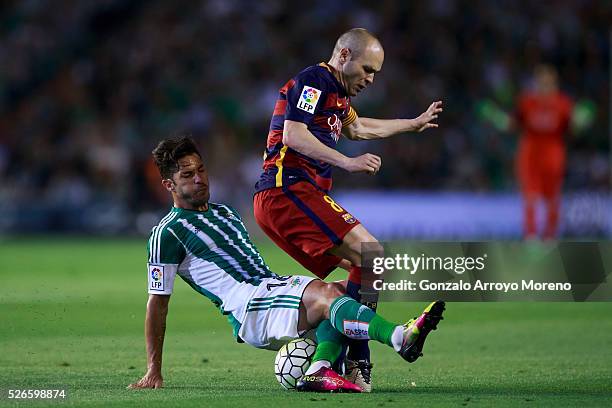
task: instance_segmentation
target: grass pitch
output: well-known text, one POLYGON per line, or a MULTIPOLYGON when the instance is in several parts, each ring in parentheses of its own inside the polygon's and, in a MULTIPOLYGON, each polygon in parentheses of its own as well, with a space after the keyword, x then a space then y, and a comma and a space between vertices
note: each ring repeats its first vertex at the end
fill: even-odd
MULTIPOLYGON (((413 364, 406 364, 389 348, 373 343, 375 393, 352 395, 300 394, 283 390, 276 381, 273 372, 274 353, 234 342, 228 324, 211 303, 184 284, 177 282, 170 306, 164 352, 165 389, 132 391, 124 388, 145 372, 145 351, 143 325, 146 297, 146 240, 55 239, 16 239, 0 241, 0 274, 2 285, 0 292, 0 405, 105 406, 189 407, 194 406, 270 407, 359 406, 399 407, 412 406, 458 407, 509 406, 597 406, 612 406, 612 303, 450 303, 439 330, 431 335, 425 348, 425 356, 413 364), (7 389, 48 389, 67 388, 68 395, 65 401, 7 401, 7 389)), ((282 274, 305 272, 273 245, 261 244, 260 249, 273 270, 282 274)), ((408 303, 382 303, 378 311, 390 320, 403 321, 420 311, 424 305, 408 303)))

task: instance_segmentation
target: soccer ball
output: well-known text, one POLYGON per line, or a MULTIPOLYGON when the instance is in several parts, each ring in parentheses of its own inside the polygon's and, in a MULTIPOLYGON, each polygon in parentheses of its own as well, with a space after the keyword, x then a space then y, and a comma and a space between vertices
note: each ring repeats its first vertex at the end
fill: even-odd
POLYGON ((296 384, 306 372, 311 363, 311 361, 316 349, 316 344, 313 340, 305 338, 299 338, 288 343, 281 347, 276 356, 274 367, 276 378, 281 385, 288 390, 292 390, 296 388, 296 384))

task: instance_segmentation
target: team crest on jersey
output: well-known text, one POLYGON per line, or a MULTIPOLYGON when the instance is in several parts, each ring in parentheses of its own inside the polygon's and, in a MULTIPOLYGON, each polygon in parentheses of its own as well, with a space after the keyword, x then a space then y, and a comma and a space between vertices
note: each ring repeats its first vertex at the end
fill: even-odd
POLYGON ((156 291, 165 291, 164 284, 164 266, 160 265, 149 265, 149 272, 148 276, 149 284, 149 289, 156 291))
POLYGON ((295 287, 301 284, 302 282, 299 276, 297 277, 295 277, 291 280, 290 285, 291 287, 295 287))
POLYGON ((224 209, 220 211, 219 210, 219 215, 231 220, 238 220, 238 218, 233 212, 229 210, 224 209))
POLYGON ((321 95, 321 91, 315 88, 308 86, 304 86, 297 103, 297 108, 307 112, 313 114, 321 95))
POLYGON ((356 223, 356 219, 350 214, 348 213, 346 213, 342 215, 342 217, 346 223, 351 224, 352 224, 356 223))

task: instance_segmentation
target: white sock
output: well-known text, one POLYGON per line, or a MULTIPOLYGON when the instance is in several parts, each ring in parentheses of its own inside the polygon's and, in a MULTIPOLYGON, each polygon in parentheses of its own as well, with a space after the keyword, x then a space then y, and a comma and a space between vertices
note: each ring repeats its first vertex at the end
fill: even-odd
POLYGON ((308 369, 305 374, 305 375, 309 375, 313 374, 321 368, 326 367, 330 368, 332 364, 328 361, 324 360, 318 360, 310 365, 308 369))
POLYGON ((397 353, 398 352, 399 352, 401 348, 403 340, 403 331, 404 327, 402 326, 396 326, 396 327, 392 334, 391 340, 393 347, 397 353))

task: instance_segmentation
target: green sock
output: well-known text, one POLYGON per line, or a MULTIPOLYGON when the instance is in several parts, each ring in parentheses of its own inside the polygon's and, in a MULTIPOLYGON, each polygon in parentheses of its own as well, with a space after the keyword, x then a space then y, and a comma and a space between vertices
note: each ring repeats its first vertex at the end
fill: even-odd
POLYGON ((316 330, 317 346, 312 362, 323 360, 327 361, 333 364, 340 355, 342 348, 342 343, 344 340, 343 336, 333 327, 329 320, 325 320, 321 322, 316 330))
POLYGON ((390 322, 379 316, 367 306, 362 305, 348 296, 342 296, 333 301, 330 307, 330 320, 334 328, 346 336, 353 339, 364 340, 372 339, 388 345, 392 346, 391 338, 394 331, 398 324, 390 322))

